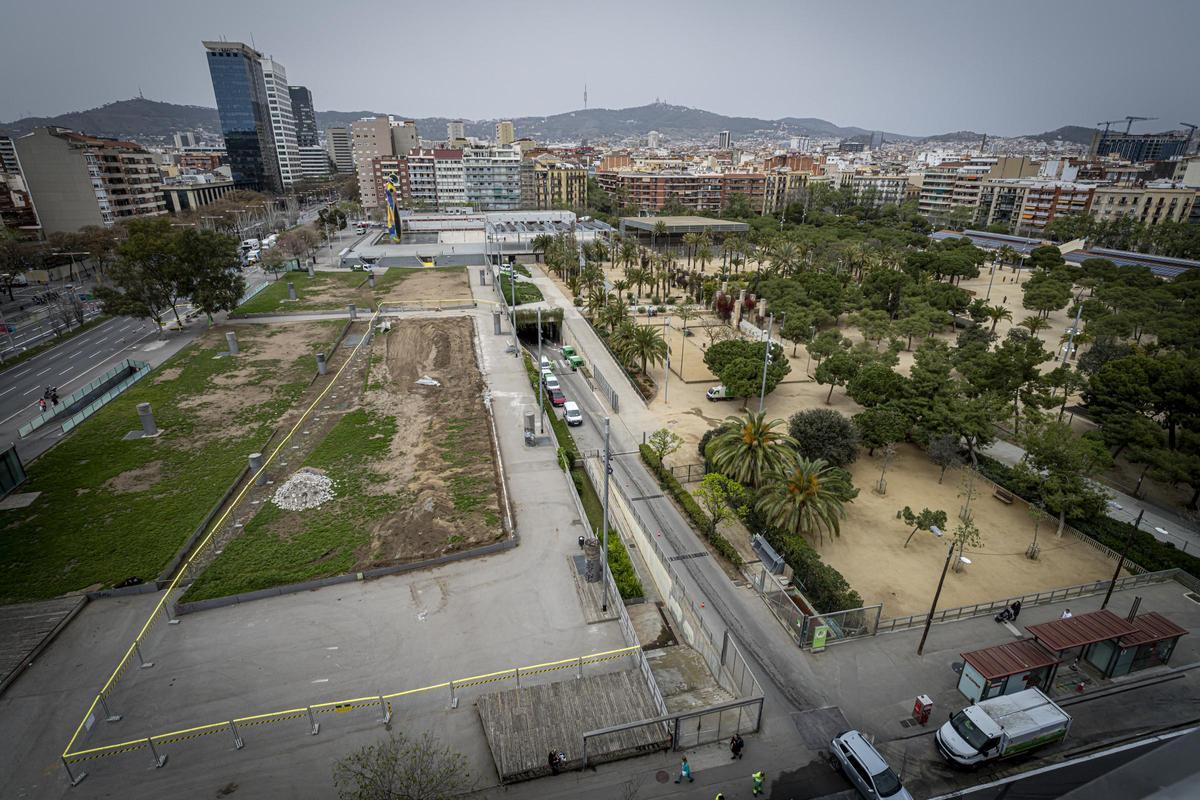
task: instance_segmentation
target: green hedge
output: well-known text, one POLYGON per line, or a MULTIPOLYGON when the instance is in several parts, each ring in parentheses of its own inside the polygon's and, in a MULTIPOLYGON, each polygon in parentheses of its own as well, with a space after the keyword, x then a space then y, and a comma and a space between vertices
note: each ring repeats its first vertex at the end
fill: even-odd
MULTIPOLYGON (((1150 571, 1179 568, 1196 577, 1200 577, 1200 558, 1179 550, 1172 544, 1160 541, 1149 532, 1139 529, 1130 543, 1127 555, 1128 559, 1150 571)), ((1105 516, 1092 519, 1067 519, 1068 523, 1079 531, 1119 553, 1125 549, 1132 524, 1105 516)), ((1016 479, 1014 469, 990 457, 978 455, 979 471, 988 478, 1012 492, 1032 502, 1041 500, 1036 488, 1023 485, 1016 479)))
MULTIPOLYGON (((644 589, 638 578, 626 549, 619 535, 610 528, 610 534, 608 542, 608 555, 609 569, 622 600, 641 599, 645 597, 644 589)), ((602 534, 603 514, 603 505, 587 473, 581 468, 573 468, 570 474, 578 492, 594 534, 598 537, 602 534)))
POLYGON ((709 537, 708 532, 712 527, 711 517, 703 510, 688 491, 680 483, 669 470, 665 469, 655 453, 648 445, 643 444, 638 446, 643 460, 658 479, 661 486, 668 491, 683 508, 689 517, 692 523, 719 553, 727 558, 736 566, 740 566, 745 562, 729 540, 717 530, 709 537))
POLYGON ((806 597, 816 606, 817 611, 826 613, 862 607, 863 603, 861 596, 853 590, 842 574, 835 568, 823 562, 820 555, 802 536, 786 534, 772 526, 752 506, 744 520, 751 532, 761 535, 784 559, 794 572, 794 578, 806 597))

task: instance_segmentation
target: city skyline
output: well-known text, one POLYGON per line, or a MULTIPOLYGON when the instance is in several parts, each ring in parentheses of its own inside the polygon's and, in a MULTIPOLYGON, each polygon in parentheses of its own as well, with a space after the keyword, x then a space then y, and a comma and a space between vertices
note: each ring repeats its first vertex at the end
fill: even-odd
POLYGON ((386 4, 360 3, 332 12, 316 4, 292 3, 285 15, 275 3, 249 9, 219 0, 203 19, 152 14, 136 29, 90 8, 71 9, 63 2, 11 9, 2 42, 9 58, 26 66, 25 79, 0 89, 0 120, 60 114, 138 95, 184 104, 214 106, 211 84, 198 51, 200 39, 242 41, 287 65, 292 82, 309 87, 319 110, 377 110, 417 117, 459 117, 476 120, 544 116, 581 109, 586 82, 590 108, 632 108, 659 100, 728 115, 764 118, 817 117, 837 124, 921 136, 966 129, 1007 136, 1034 133, 1133 114, 1160 118, 1137 130, 1169 129, 1191 120, 1187 36, 1200 20, 1200 8, 1174 0, 1153 3, 1157 18, 1179 22, 1156 30, 1154 59, 1108 58, 1105 53, 1130 46, 1103 10, 1111 3, 1057 3, 1045 9, 1023 2, 1001 19, 939 0, 905 4, 873 4, 866 19, 848 18, 824 7, 763 2, 749 4, 738 15, 748 25, 729 29, 722 21, 729 10, 707 2, 687 6, 693 20, 682 38, 678 10, 616 4, 608 16, 629 22, 614 32, 594 16, 570 7, 548 18, 537 3, 521 3, 495 19, 474 13, 483 6, 467 1, 453 28, 440 27, 433 9, 405 11, 411 29, 430 33, 404 43, 412 64, 433 63, 448 40, 467 58, 437 61, 437 70, 390 82, 374 64, 392 45, 361 40, 352 20, 393 13, 386 4), (532 18, 537 18, 539 48, 511 59, 503 69, 481 68, 488 52, 528 52, 511 46, 528 40, 532 18), (100 64, 87 59, 98 37, 113 44, 100 64), (58 46, 52 48, 30 31, 48 29, 52 20, 58 46), (752 38, 754 58, 740 56, 752 38))

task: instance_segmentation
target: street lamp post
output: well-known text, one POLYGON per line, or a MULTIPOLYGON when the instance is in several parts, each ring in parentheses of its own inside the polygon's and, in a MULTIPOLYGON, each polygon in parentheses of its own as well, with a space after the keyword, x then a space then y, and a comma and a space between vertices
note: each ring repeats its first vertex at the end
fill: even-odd
POLYGON ((943 586, 947 571, 953 557, 955 547, 955 543, 952 541, 949 546, 947 555, 938 585, 926 620, 921 638, 917 650, 917 654, 922 656, 924 646, 929 632, 932 621, 943 586))
POLYGON ((604 472, 602 535, 602 612, 607 612, 608 598, 609 563, 608 558, 608 525, 609 503, 609 484, 611 472, 610 431, 610 419, 607 415, 604 420, 604 472))
POLYGON ((760 396, 759 413, 762 413, 765 400, 765 393, 767 372, 770 359, 771 336, 773 324, 773 313, 769 318, 762 376, 760 396))
POLYGON ((1102 605, 1101 610, 1105 609, 1111 597, 1112 592, 1125 562, 1129 548, 1135 534, 1139 528, 1144 512, 1144 508, 1139 510, 1139 513, 1127 537, 1119 560, 1109 585, 1102 605))

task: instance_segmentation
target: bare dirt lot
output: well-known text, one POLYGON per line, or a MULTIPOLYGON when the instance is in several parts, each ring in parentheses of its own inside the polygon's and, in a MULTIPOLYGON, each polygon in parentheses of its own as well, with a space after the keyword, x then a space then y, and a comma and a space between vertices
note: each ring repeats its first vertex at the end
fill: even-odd
POLYGON ((452 306, 472 303, 473 299, 468 280, 468 270, 461 267, 442 268, 390 269, 376 280, 375 298, 384 306, 423 306, 427 307, 452 306))

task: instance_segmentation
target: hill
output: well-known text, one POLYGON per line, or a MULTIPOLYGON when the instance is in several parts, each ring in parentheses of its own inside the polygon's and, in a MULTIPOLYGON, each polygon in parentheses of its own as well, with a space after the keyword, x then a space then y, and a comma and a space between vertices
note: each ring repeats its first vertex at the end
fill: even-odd
POLYGON ((1071 125, 1067 125, 1054 130, 1028 136, 1029 138, 1049 143, 1059 140, 1084 145, 1090 145, 1095 132, 1094 128, 1071 125))
POLYGON ((218 137, 220 128, 216 109, 198 106, 182 105, 139 98, 108 103, 97 108, 50 117, 29 117, 6 123, 0 123, 0 130, 15 135, 22 135, 38 127, 59 126, 95 135, 132 139, 136 141, 149 141, 168 138, 177 131, 199 131, 218 137))

